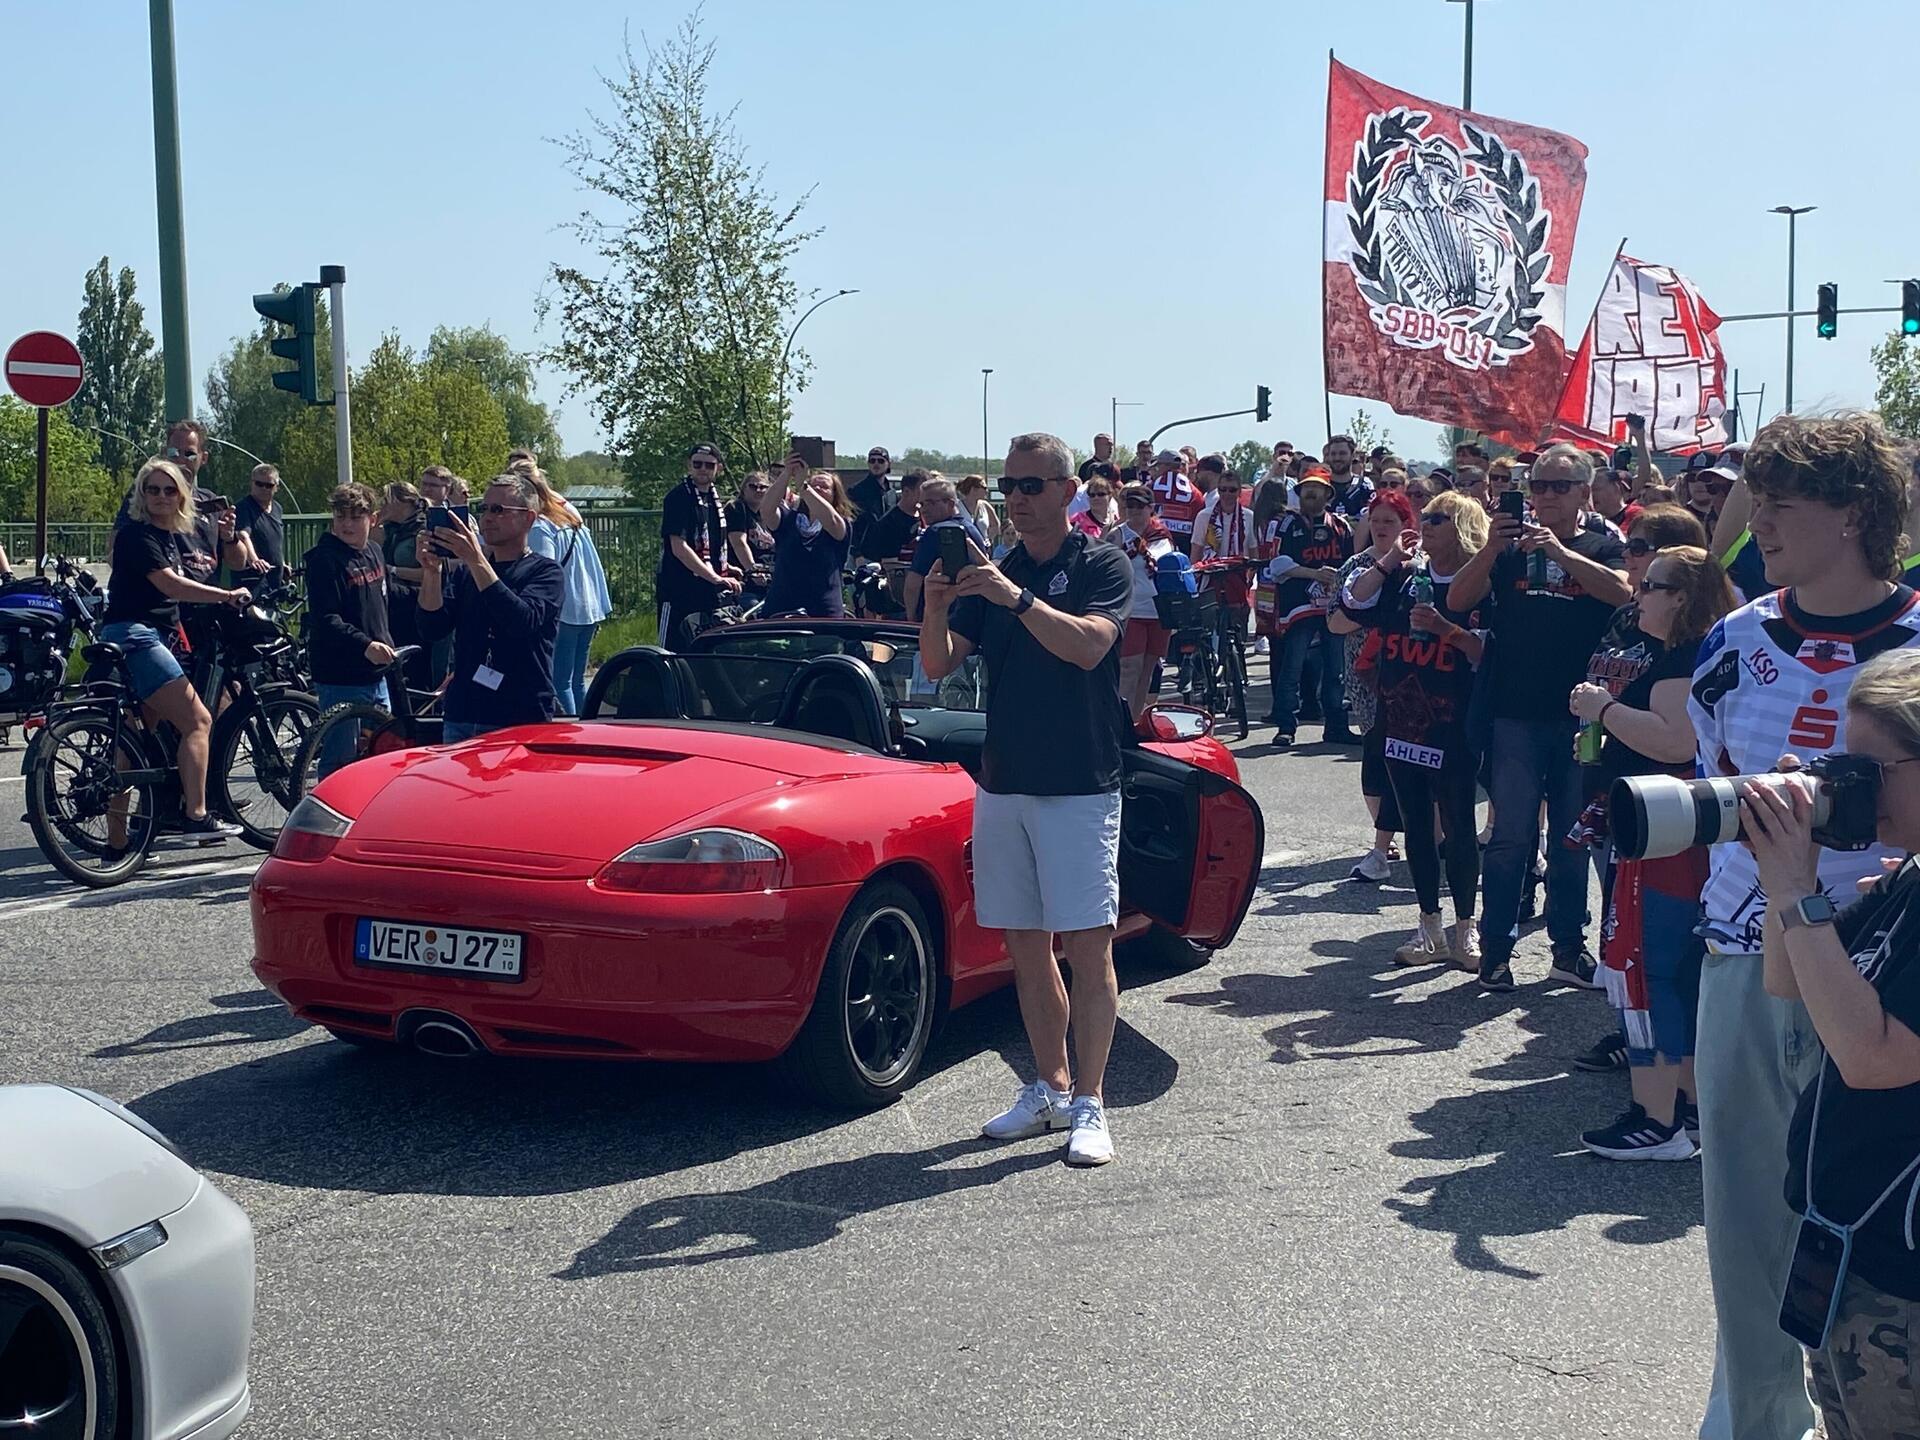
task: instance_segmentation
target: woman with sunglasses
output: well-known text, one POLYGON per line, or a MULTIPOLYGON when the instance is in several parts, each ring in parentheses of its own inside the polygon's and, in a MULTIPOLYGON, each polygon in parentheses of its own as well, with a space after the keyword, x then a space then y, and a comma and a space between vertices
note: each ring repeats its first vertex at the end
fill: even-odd
POLYGON ((1121 485, 1119 469, 1109 462, 1089 462, 1083 493, 1086 499, 1086 508, 1071 516, 1070 523, 1094 539, 1103 539, 1121 520, 1113 497, 1121 485))
MULTIPOLYGON (((1389 878, 1392 860, 1398 858, 1393 837, 1403 828, 1386 768, 1380 710, 1376 702, 1381 635, 1341 601, 1327 616, 1328 635, 1339 637, 1345 648, 1345 697, 1349 706, 1349 724, 1363 735, 1359 785, 1374 828, 1372 848, 1350 871, 1350 880, 1377 884, 1389 878)), ((1413 508, 1402 492, 1380 492, 1366 510, 1364 535, 1371 542, 1344 563, 1337 572, 1333 592, 1337 599, 1348 594, 1354 577, 1378 566, 1382 557, 1415 522, 1413 508)))
MULTIPOLYGON (((1699 1149, 1689 1132, 1698 992, 1705 943, 1693 933, 1709 862, 1705 848, 1656 859, 1612 859, 1599 976, 1624 1025, 1633 1102, 1611 1125, 1583 1133, 1582 1144, 1596 1155, 1615 1160, 1689 1160, 1699 1149)), ((1602 786, 1624 776, 1666 773, 1691 777, 1698 740, 1686 707, 1702 639, 1737 602, 1724 573, 1702 546, 1656 549, 1642 562, 1628 553, 1640 573, 1637 605, 1623 608, 1589 663, 1587 680, 1572 690, 1568 709, 1603 737, 1598 762, 1589 767, 1602 786)), ((1647 511, 1636 526, 1637 539, 1646 540, 1670 523, 1668 518, 1647 511)))
POLYGON ((1158 517, 1152 491, 1145 484, 1128 485, 1121 494, 1122 522, 1109 536, 1128 556, 1132 567, 1133 581, 1128 620, 1121 638, 1119 688, 1136 720, 1150 702, 1154 666, 1168 649, 1169 632, 1159 618, 1155 602, 1158 559, 1175 551, 1172 535, 1158 517))
POLYGON ((1342 595, 1344 607, 1380 633, 1378 726, 1383 736, 1384 765, 1405 830, 1407 859, 1420 907, 1419 929, 1393 956, 1396 965, 1409 966, 1448 962, 1477 974, 1480 960, 1476 921, 1480 861, 1475 836, 1475 797, 1479 760, 1468 731, 1468 712, 1483 646, 1476 615, 1453 615, 1446 604, 1453 576, 1487 541, 1488 520, 1484 509, 1470 495, 1456 490, 1433 498, 1422 513, 1419 532, 1401 531, 1383 551, 1377 566, 1356 574, 1342 595), (1446 832, 1445 875, 1455 921, 1450 937, 1440 914, 1441 855, 1435 829, 1436 810, 1446 832))
POLYGON ((772 574, 763 613, 769 617, 794 614, 837 618, 846 614, 842 573, 849 557, 856 506, 836 472, 822 470, 809 473, 805 460, 796 453, 787 458, 778 484, 759 497, 758 514, 775 543, 772 574))
MULTIPOLYGON (((1001 520, 988 495, 988 483, 985 475, 969 474, 955 484, 962 510, 986 539, 989 552, 996 558, 1003 552, 1001 520)), ((1116 469, 1111 487, 1117 488, 1118 482, 1116 469)))
POLYGON ((179 633, 181 603, 245 606, 252 598, 245 588, 223 590, 186 578, 184 548, 197 520, 191 488, 183 470, 171 461, 152 458, 140 469, 129 498, 127 520, 112 535, 110 584, 99 639, 120 646, 125 658, 125 669, 149 725, 163 720, 181 736, 176 753, 186 834, 214 841, 241 833, 237 827, 210 816, 205 803, 211 718, 167 643, 179 633))

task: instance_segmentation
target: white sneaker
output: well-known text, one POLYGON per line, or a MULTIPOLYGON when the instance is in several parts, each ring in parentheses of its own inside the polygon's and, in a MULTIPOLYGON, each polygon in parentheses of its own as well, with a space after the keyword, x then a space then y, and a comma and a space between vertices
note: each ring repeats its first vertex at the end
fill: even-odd
POLYGON ((1445 962, 1449 957, 1446 934, 1439 915, 1421 915, 1419 926, 1409 940, 1396 950, 1392 960, 1396 966, 1411 967, 1445 962))
POLYGON ((1478 973, 1481 962, 1481 952, 1476 920, 1469 919, 1457 921, 1453 931, 1451 955, 1454 964, 1459 968, 1470 973, 1478 973))
POLYGON ((1266 656, 1270 654, 1269 636, 1262 635, 1256 638, 1255 655, 1266 656))
POLYGON ((1385 855, 1377 849, 1372 849, 1351 869, 1349 878, 1353 880, 1378 883, 1388 879, 1391 872, 1390 863, 1385 855))
POLYGON ((983 1124, 982 1133, 989 1138, 999 1140, 1023 1139, 1068 1127, 1070 1095, 1054 1089, 1044 1081, 1037 1079, 1020 1089, 1013 1106, 983 1124))
POLYGON ((1079 1166, 1096 1166, 1110 1163, 1115 1157, 1114 1146, 1105 1120, 1103 1104, 1099 1098, 1092 1096, 1081 1096, 1072 1100, 1069 1113, 1071 1126, 1066 1158, 1068 1164, 1079 1166))

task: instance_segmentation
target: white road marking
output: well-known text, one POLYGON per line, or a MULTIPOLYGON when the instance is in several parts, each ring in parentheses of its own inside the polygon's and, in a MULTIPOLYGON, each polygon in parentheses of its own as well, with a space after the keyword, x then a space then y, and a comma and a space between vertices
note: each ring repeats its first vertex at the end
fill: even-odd
POLYGON ((255 859, 231 864, 187 867, 135 878, 120 886, 97 890, 81 890, 50 898, 29 898, 0 904, 0 920, 67 908, 96 896, 132 895, 166 888, 196 880, 253 872, 259 867, 261 859, 255 859))
POLYGON ((15 783, 24 783, 26 777, 23 775, 0 777, 0 784, 15 783))

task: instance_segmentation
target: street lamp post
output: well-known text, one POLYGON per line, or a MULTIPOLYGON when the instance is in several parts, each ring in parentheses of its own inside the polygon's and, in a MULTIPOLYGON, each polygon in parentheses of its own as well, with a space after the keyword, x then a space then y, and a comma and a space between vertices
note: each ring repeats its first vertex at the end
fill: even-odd
POLYGON ((994 371, 988 367, 982 367, 982 472, 986 471, 990 457, 988 413, 988 378, 994 371))
POLYGON ((1116 450, 1119 446, 1119 435, 1117 427, 1117 410, 1123 406, 1136 407, 1144 404, 1145 402, 1121 402, 1115 397, 1111 397, 1111 406, 1110 433, 1116 444, 1116 450))
POLYGON ((193 388, 187 310, 183 210, 172 0, 150 0, 150 49, 164 365, 164 396, 168 420, 192 418, 193 388))
POLYGON ((791 351, 801 327, 818 309, 834 300, 847 295, 860 293, 858 289, 848 289, 844 288, 819 300, 802 315, 791 330, 783 348, 780 366, 779 393, 782 416, 787 414, 787 387, 788 365, 791 351))
POLYGON ((1789 227, 1788 263, 1787 272, 1786 365, 1784 413, 1791 413, 1793 408, 1794 361, 1794 334, 1796 234, 1797 217, 1818 208, 1813 206, 1794 207, 1782 205, 1773 207, 1771 213, 1787 215, 1789 227))
POLYGON ((1473 44, 1474 0, 1449 0, 1449 3, 1463 3, 1465 8, 1464 25, 1463 90, 1462 108, 1472 110, 1473 44))

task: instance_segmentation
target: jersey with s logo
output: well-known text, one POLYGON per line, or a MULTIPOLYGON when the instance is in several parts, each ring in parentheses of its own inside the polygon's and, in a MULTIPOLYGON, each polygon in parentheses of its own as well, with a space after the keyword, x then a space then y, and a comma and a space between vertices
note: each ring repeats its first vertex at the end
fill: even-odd
MULTIPOLYGON (((1877 607, 1850 617, 1819 617, 1805 613, 1788 590, 1766 595, 1726 616, 1702 643, 1688 705, 1698 743, 1697 765, 1702 776, 1772 772, 1782 754, 1793 753, 1805 761, 1841 748, 1847 697, 1860 665, 1888 650, 1920 645, 1920 596, 1904 584, 1877 607)), ((1702 898, 1707 934, 1725 949, 1759 952, 1766 903, 1751 854, 1734 842, 1713 848, 1709 879, 1702 898)), ((1821 887, 1840 904, 1853 897, 1855 880, 1880 873, 1879 856, 1893 853, 1878 848, 1862 852, 1821 851, 1821 887)))

